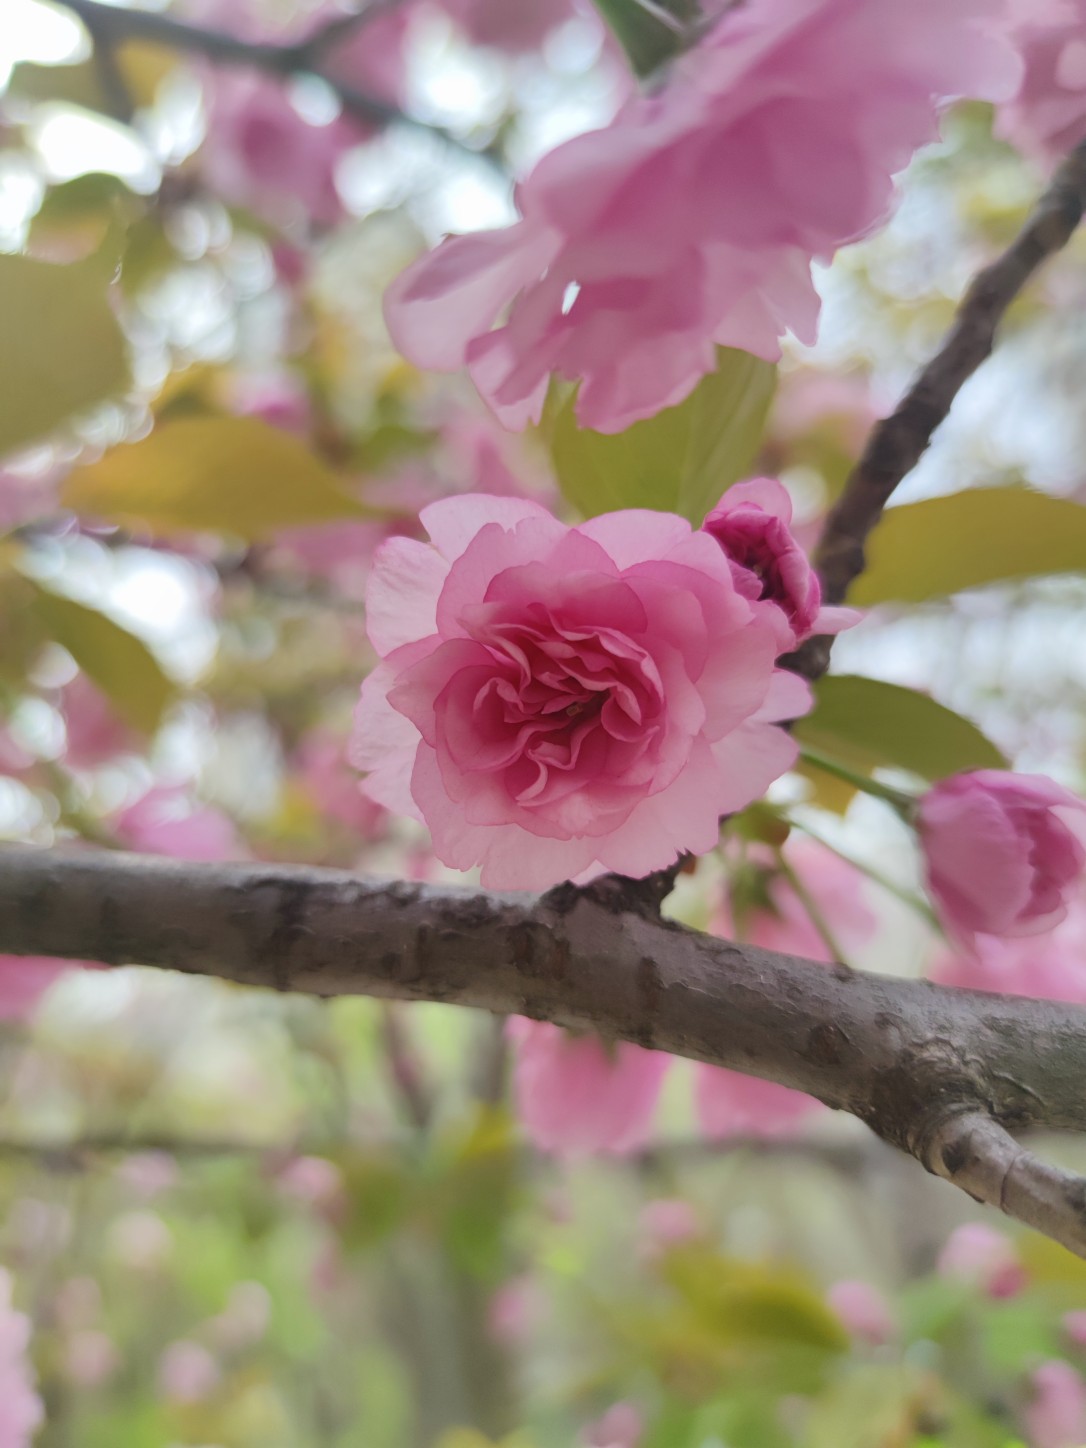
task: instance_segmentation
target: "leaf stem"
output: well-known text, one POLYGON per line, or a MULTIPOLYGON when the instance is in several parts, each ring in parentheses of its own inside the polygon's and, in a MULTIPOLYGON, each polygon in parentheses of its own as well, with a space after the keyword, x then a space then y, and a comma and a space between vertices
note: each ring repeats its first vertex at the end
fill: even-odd
POLYGON ((801 761, 850 784, 860 791, 888 802, 907 823, 911 823, 916 809, 915 796, 885 784, 842 763, 816 749, 805 746, 800 748, 801 761))

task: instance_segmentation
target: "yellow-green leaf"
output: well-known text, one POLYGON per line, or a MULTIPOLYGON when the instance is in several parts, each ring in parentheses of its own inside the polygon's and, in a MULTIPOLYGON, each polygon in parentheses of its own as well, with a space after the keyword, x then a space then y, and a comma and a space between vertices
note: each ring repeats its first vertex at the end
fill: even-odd
POLYGON ((146 644, 111 618, 97 610, 36 583, 33 612, 46 635, 65 647, 89 678, 110 698, 120 716, 133 727, 152 734, 173 692, 173 685, 146 644))
POLYGON ((1006 768, 1005 757, 974 724, 924 694, 908 688, 858 676, 834 675, 821 679, 815 687, 816 705, 812 714, 794 724, 794 733, 799 742, 865 774, 878 767, 899 767, 932 781, 971 768, 1006 768))
POLYGON ((966 490, 953 495, 892 508, 885 513, 869 542, 867 567, 850 592, 849 601, 864 606, 888 602, 923 602, 978 586, 1037 576, 1086 571, 1086 505, 1055 498, 1018 486, 966 490))
POLYGON ((774 365, 739 350, 718 348, 718 370, 703 379, 685 402, 631 426, 619 434, 602 434, 577 426, 572 395, 559 406, 550 429, 550 446, 556 474, 564 496, 586 517, 623 508, 642 508, 678 512, 697 526, 727 487, 747 473, 757 453, 777 378, 774 365))
POLYGON ((56 265, 17 255, 0 256, 0 456, 40 440, 77 413, 126 390, 130 379, 125 341, 108 302, 108 273, 97 256, 70 265, 56 265))
POLYGON ((254 418, 190 416, 164 422, 139 442, 115 447, 97 462, 70 473, 62 493, 66 507, 131 528, 165 534, 187 531, 214 531, 253 542, 285 528, 374 515, 342 489, 337 478, 299 439, 254 418))

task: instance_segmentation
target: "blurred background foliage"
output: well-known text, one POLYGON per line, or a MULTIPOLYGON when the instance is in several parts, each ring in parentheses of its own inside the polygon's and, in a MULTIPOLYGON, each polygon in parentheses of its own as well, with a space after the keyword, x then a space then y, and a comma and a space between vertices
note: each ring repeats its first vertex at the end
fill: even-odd
MULTIPOLYGON (((371 551, 390 532, 418 532, 418 507, 451 491, 526 492, 575 517, 627 505, 675 509, 697 522, 729 483, 759 470, 785 478, 808 542, 878 415, 942 337, 968 275, 1013 235, 1043 178, 992 133, 985 107, 959 106, 904 179, 902 207, 880 237, 844 252, 820 278, 826 312, 817 349, 789 348, 780 369, 732 352, 686 403, 613 438, 579 430, 558 387, 537 435, 504 435, 461 380, 418 375, 393 352, 380 315, 383 286, 430 240, 512 217, 511 178, 561 138, 606 120, 631 82, 595 11, 572 0, 517 0, 525 31, 509 36, 485 5, 406 0, 391 37, 366 21, 319 58, 329 78, 259 76, 268 91, 234 93, 255 72, 114 24, 82 25, 65 5, 5 0, 0 67, 0 837, 20 841, 140 848, 193 858, 274 858, 442 880, 423 832, 362 801, 342 751, 358 683, 372 662, 360 608, 371 551), (359 124, 339 109, 350 90, 400 110, 389 125, 359 124)), ((977 1234, 966 1202, 828 1112, 770 1136, 759 1126, 710 1141, 694 1124, 687 1068, 671 1071, 651 1142, 625 1159, 555 1160, 532 1150, 510 1101, 508 1046, 499 1024, 449 1009, 287 998, 137 969, 65 972, 42 1000, 7 1001, 0 1037, 0 1255, 31 1324, 46 1448, 569 1448, 1070 1448, 1086 1415, 1086 1267, 1044 1241, 977 1234)), ((1079 237, 1013 309, 998 355, 974 378, 876 538, 855 598, 874 612, 839 643, 815 713, 798 730, 811 757, 682 881, 670 908, 699 927, 766 907, 765 859, 791 835, 819 838, 861 865, 879 928, 856 957, 870 968, 922 973, 938 946, 916 898, 916 867, 905 832, 849 778, 918 782, 1006 760, 1082 785, 1086 652, 1081 648, 1086 252, 1079 237)), ((290 0, 215 5, 182 0, 143 13, 268 44, 295 44, 337 16, 290 0)), ((601 4, 643 69, 642 10, 601 4)))

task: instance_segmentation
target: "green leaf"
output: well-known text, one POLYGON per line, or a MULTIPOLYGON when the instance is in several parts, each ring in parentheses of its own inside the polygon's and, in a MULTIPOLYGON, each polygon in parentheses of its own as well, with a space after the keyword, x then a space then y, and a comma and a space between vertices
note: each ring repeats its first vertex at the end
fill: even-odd
POLYGON ((991 583, 1086 570, 1086 508, 1082 504, 1037 493, 1021 486, 965 490, 953 495, 888 509, 869 541, 867 567, 851 589, 848 602, 863 606, 889 602, 922 602, 991 583))
POLYGON ((70 265, 56 265, 17 255, 0 256, 0 456, 44 438, 72 416, 126 390, 130 379, 125 341, 107 300, 108 274, 98 255, 70 265))
POLYGON ((795 724, 793 731, 798 741, 863 774, 879 767, 897 767, 934 781, 973 768, 1006 768, 1007 760, 975 725, 926 695, 905 687, 858 676, 834 675, 821 679, 815 687, 816 704, 813 713, 795 724))
POLYGON ((341 488, 337 477, 300 440, 255 418, 187 416, 164 422, 142 441, 113 448, 100 461, 70 473, 61 495, 66 507, 138 530, 169 534, 179 531, 212 531, 254 542, 285 528, 375 515, 341 488))
MULTIPOLYGON (((672 26, 637 0, 595 0, 596 7, 626 53, 632 69, 639 76, 647 76, 684 47, 682 30, 672 26)), ((679 27, 697 20, 699 9, 694 0, 653 0, 656 10, 673 15, 679 27)))
POLYGON ((34 613, 48 637, 65 647, 83 671, 111 700, 122 718, 136 729, 153 733, 173 692, 173 686, 146 644, 115 621, 97 610, 35 583, 34 613))
POLYGON ((757 453, 776 382, 775 365, 735 349, 718 349, 718 370, 703 379, 691 395, 680 404, 634 424, 620 434, 601 434, 577 426, 572 395, 559 406, 550 431, 550 446, 557 477, 564 496, 586 517, 623 508, 643 508, 678 512, 697 526, 729 485, 746 475, 757 453))

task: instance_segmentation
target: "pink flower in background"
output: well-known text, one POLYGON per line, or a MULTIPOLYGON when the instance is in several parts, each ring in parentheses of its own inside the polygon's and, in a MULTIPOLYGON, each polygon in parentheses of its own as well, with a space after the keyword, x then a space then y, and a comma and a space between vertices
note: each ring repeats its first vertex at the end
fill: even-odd
POLYGON ((671 1248, 701 1236, 703 1229, 698 1214, 688 1201, 682 1198, 659 1198, 646 1203, 638 1215, 639 1249, 645 1260, 653 1261, 671 1248))
POLYGON ((694 1067, 694 1104, 699 1127, 707 1139, 720 1140, 739 1135, 754 1135, 770 1138, 790 1135, 810 1114, 823 1110, 822 1104, 805 1093, 738 1072, 697 1062, 694 1067))
POLYGON ((859 1342, 880 1347, 893 1340, 896 1333, 894 1321, 885 1297, 881 1292, 869 1283, 861 1280, 844 1280, 831 1285, 826 1294, 827 1304, 840 1319, 852 1338, 859 1342))
POLYGON ((34 1374, 28 1355, 31 1327, 29 1318, 12 1307, 12 1278, 5 1269, 0 1268, 0 1445, 4 1448, 29 1448, 36 1431, 44 1421, 43 1406, 34 1388, 34 1374))
POLYGON ((245 852, 234 825, 225 814, 211 806, 193 804, 179 787, 155 786, 116 816, 112 827, 128 849, 196 861, 243 859, 245 852))
POLYGON ((777 479, 758 478, 733 485, 703 521, 702 528, 718 542, 730 562, 737 586, 745 596, 771 606, 779 630, 781 653, 793 648, 813 634, 835 634, 859 621, 860 615, 853 609, 822 607, 820 582, 806 555, 791 532, 792 504, 787 490, 777 479))
POLYGON ((932 979, 942 984, 965 988, 1086 1004, 1086 900, 1078 898, 1070 902, 1067 916, 1053 929, 1043 934, 1011 940, 1001 940, 990 936, 978 938, 970 951, 945 951, 933 962, 929 973, 932 979))
POLYGON ((343 208, 334 177, 342 155, 366 138, 367 131, 342 116, 325 125, 311 125, 294 109, 282 79, 243 71, 214 71, 205 78, 208 135, 198 154, 207 184, 228 204, 247 206, 281 223, 304 219, 325 227, 340 221, 343 208))
MULTIPOLYGON (((701 1130, 712 1140, 745 1134, 779 1137, 793 1133, 805 1118, 824 1109, 813 1097, 790 1088, 734 1071, 697 1063, 694 1080, 695 1110, 701 1130)), ((835 939, 849 952, 865 945, 877 929, 877 919, 865 899, 865 879, 856 869, 811 840, 788 841, 784 852, 790 865, 834 932, 835 939)), ((712 932, 727 938, 739 938, 764 948, 829 964, 833 956, 804 904, 785 877, 767 864, 764 886, 769 908, 748 909, 741 914, 742 929, 739 933, 730 908, 723 905, 712 921, 712 932)))
POLYGON ((917 826, 924 853, 928 889, 947 932, 969 946, 978 934, 1008 937, 1037 934, 1050 928, 1067 914, 1067 897, 1086 867, 1086 850, 1080 837, 1086 817, 1086 803, 1045 777, 992 770, 981 770, 957 775, 934 786, 920 801, 917 826))
POLYGON ((112 759, 119 753, 137 750, 140 742, 134 731, 125 724, 105 694, 81 671, 62 689, 60 702, 65 721, 67 739, 65 753, 65 762, 73 767, 83 769, 93 768, 112 759))
POLYGON ((624 1042, 609 1045, 592 1035, 572 1035, 554 1024, 512 1017, 507 1028, 514 1047, 513 1092, 517 1115, 528 1137, 538 1149, 567 1156, 581 1156, 597 1152, 620 1154, 638 1150, 647 1140, 660 1091, 671 1057, 624 1042))
POLYGON ((386 811, 363 793, 361 783, 348 764, 345 739, 329 730, 317 728, 305 735, 296 750, 292 761, 298 777, 320 815, 337 821, 366 840, 377 838, 382 834, 387 818, 386 811))
POLYGON ((529 52, 537 49, 551 31, 577 13, 573 0, 438 0, 439 5, 460 27, 472 44, 489 47, 513 53, 529 52))
POLYGON ((1027 1285, 1027 1274, 1012 1242, 1005 1234, 983 1223, 967 1223, 957 1228, 951 1233, 938 1257, 937 1271, 941 1276, 971 1282, 992 1298, 1001 1299, 1016 1296, 1027 1285))
POLYGON ((582 1435, 582 1441, 587 1448, 637 1448, 645 1431, 644 1416, 629 1402, 619 1402, 612 1405, 597 1421, 586 1428, 582 1435))
POLYGON ((229 406, 239 415, 255 417, 283 430, 302 435, 308 432, 312 419, 312 410, 308 393, 299 378, 290 371, 256 373, 232 373, 227 382, 229 406))
POLYGON ((41 998, 60 977, 74 968, 93 968, 86 962, 44 957, 0 955, 0 1020, 24 1019, 32 1013, 41 998))
POLYGON ((356 767, 372 771, 366 787, 371 799, 428 824, 438 859, 459 870, 481 865, 484 886, 532 890, 608 868, 638 878, 673 861, 684 850, 702 854, 717 844, 720 816, 756 799, 795 759, 796 745, 772 722, 806 712, 810 693, 797 677, 775 669, 776 639, 772 624, 736 591, 728 563, 714 541, 671 514, 631 511, 601 516, 568 529, 533 502, 471 495, 431 504, 421 515, 433 544, 392 538, 379 549, 367 595, 367 629, 382 662, 364 681, 350 756, 356 767))
POLYGON ((1069 1340, 1077 1347, 1086 1349, 1086 1311, 1076 1310, 1065 1313, 1062 1319, 1062 1328, 1069 1340))
POLYGON ((386 315, 395 344, 416 365, 441 371, 467 366, 479 390, 509 428, 539 420, 551 373, 581 383, 576 410, 583 426, 613 433, 682 400, 715 364, 715 344, 736 346, 773 360, 785 330, 813 342, 819 306, 809 265, 883 222, 894 198, 893 178, 919 146, 936 138, 937 101, 956 94, 996 100, 1012 93, 1021 69, 1012 49, 989 28, 999 10, 995 0, 920 0, 903 7, 894 0, 761 0, 729 9, 707 37, 675 63, 662 87, 630 99, 609 127, 572 139, 544 157, 517 192, 522 219, 510 228, 451 238, 410 267, 386 293, 386 315))
POLYGON ((1043 1364, 1032 1373, 1030 1381, 1034 1396, 1023 1414, 1032 1448, 1080 1448, 1086 1440, 1086 1383, 1067 1362, 1053 1360, 1043 1364))
POLYGON ((163 1397, 178 1403, 193 1403, 209 1397, 221 1381, 221 1371, 217 1360, 207 1348, 196 1342, 182 1339, 171 1343, 163 1352, 158 1365, 158 1388, 163 1397))
POLYGON ((997 110, 995 131, 1048 168, 1086 136, 1086 0, 1016 0, 1013 37, 1024 61, 1024 76, 1016 96, 997 110))

